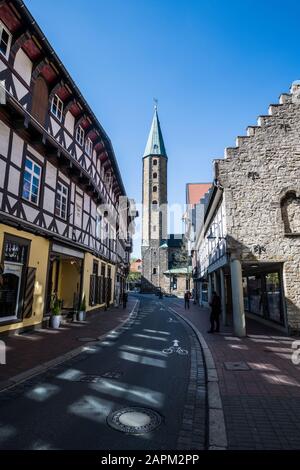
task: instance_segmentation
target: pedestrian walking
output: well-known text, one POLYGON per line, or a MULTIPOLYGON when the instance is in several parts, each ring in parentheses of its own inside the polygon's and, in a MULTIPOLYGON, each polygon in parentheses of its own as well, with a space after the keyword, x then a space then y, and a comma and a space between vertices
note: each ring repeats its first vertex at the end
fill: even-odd
POLYGON ((186 291, 184 295, 184 303, 185 309, 189 309, 190 307, 190 305, 189 304, 191 295, 189 291, 186 291))
POLYGON ((123 309, 125 309, 127 305, 128 295, 126 291, 124 291, 123 294, 123 309))
POLYGON ((220 326, 221 303, 221 300, 217 293, 214 290, 210 304, 211 308, 210 320, 211 326, 210 330, 207 332, 210 333, 219 332, 220 326))

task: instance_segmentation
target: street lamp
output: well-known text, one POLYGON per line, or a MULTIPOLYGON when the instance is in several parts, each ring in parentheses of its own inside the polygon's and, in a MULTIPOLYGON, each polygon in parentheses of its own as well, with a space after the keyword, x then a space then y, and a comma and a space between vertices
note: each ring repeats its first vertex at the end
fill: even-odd
POLYGON ((219 236, 221 235, 214 236, 212 232, 212 228, 213 226, 217 226, 218 230, 221 228, 219 226, 216 222, 212 224, 210 228, 210 231, 207 237, 208 240, 213 240, 217 239, 219 240, 226 239, 226 235, 225 237, 223 236, 219 236))

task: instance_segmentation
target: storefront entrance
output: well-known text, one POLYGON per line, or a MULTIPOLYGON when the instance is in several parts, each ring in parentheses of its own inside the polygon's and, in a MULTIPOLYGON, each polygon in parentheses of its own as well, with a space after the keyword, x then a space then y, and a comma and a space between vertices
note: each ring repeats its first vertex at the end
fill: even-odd
POLYGON ((268 270, 263 266, 259 266, 255 266, 244 269, 243 274, 244 307, 246 311, 283 325, 285 325, 283 305, 281 266, 270 266, 268 270))
POLYGON ((58 250, 50 253, 49 275, 47 305, 47 311, 50 312, 51 306, 51 299, 56 298, 61 299, 62 313, 72 312, 78 310, 81 298, 82 280, 83 259, 72 255, 79 254, 81 257, 81 253, 74 250, 69 250, 65 248, 60 249, 65 253, 58 253, 59 248, 54 247, 58 250))
POLYGON ((20 315, 23 298, 24 282, 24 273, 26 272, 28 256, 29 241, 20 238, 6 235, 5 237, 3 249, 2 262, 0 270, 0 320, 3 321, 17 319, 20 315))

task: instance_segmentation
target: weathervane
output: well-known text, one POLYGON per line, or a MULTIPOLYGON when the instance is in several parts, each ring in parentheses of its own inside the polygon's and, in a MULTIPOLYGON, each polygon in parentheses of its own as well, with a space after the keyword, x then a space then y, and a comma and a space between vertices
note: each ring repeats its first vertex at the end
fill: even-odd
POLYGON ((154 106, 155 110, 157 110, 158 104, 158 99, 157 98, 153 98, 154 104, 155 102, 155 108, 154 106))

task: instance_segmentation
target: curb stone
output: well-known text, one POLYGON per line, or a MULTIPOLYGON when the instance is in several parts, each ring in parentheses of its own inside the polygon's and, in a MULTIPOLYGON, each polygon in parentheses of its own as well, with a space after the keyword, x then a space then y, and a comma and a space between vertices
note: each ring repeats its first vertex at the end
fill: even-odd
POLYGON ((168 308, 183 320, 192 328, 196 335, 203 351, 204 359, 207 375, 208 410, 208 421, 209 427, 208 446, 208 450, 226 450, 228 446, 227 436, 225 423, 222 403, 220 395, 218 380, 218 376, 213 357, 209 348, 203 336, 193 323, 171 307, 168 308))
MULTIPOLYGON (((66 353, 48 361, 44 363, 12 377, 6 380, 0 382, 0 394, 5 391, 16 386, 17 385, 35 376, 37 376, 55 366, 63 363, 70 359, 74 358, 86 350, 87 346, 81 346, 72 350, 71 350, 66 353)), ((118 329, 123 327, 126 323, 130 321, 132 317, 135 312, 136 307, 137 307, 141 301, 137 300, 127 318, 122 322, 114 328, 109 331, 98 337, 97 341, 89 343, 89 345, 96 344, 114 331, 118 329)))

